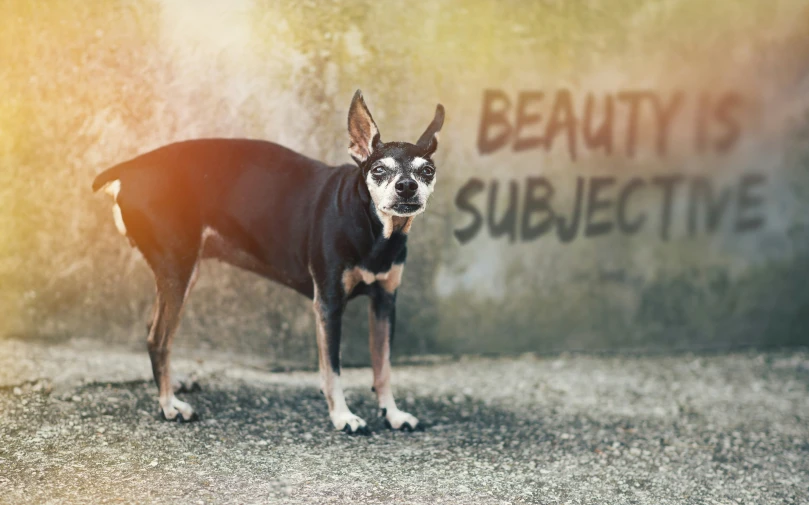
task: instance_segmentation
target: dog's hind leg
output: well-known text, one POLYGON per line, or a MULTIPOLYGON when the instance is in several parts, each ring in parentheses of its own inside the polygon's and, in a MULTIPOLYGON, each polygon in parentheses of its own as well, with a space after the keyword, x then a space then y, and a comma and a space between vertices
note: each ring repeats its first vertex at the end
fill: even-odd
POLYGON ((203 240, 203 226, 198 203, 191 192, 177 192, 173 189, 183 181, 176 178, 177 171, 163 170, 152 172, 141 172, 122 181, 115 196, 121 219, 126 229, 126 235, 144 257, 154 273, 157 291, 152 320, 148 328, 147 346, 151 361, 154 378, 158 388, 161 413, 168 420, 190 421, 196 417, 193 408, 175 397, 170 368, 170 355, 172 339, 179 324, 184 303, 193 284, 201 256, 203 240))
MULTIPOLYGON (((201 386, 193 376, 179 375, 172 373, 173 378, 171 383, 173 392, 175 393, 194 393, 202 390, 201 386)), ((194 268, 193 267, 191 278, 185 291, 185 294, 183 302, 187 301, 189 295, 196 283, 199 272, 199 261, 194 268)))
MULTIPOLYGON (((201 385, 192 377, 177 377, 176 374, 172 381, 172 386, 174 393, 192 393, 201 391, 201 385)), ((156 296, 146 327, 147 335, 151 333, 151 329, 156 318, 158 307, 158 300, 156 296)), ((193 287, 194 279, 191 280, 191 287, 187 290, 190 294, 190 291, 193 287)))
POLYGON ((190 286, 191 274, 196 267, 196 263, 188 273, 185 269, 175 269, 169 274, 161 270, 155 272, 157 287, 157 298, 155 315, 147 341, 148 349, 152 365, 153 375, 159 391, 159 401, 162 415, 166 420, 191 421, 197 418, 192 407, 188 404, 179 400, 175 396, 175 386, 171 380, 170 357, 172 340, 180 321, 182 309, 190 286))

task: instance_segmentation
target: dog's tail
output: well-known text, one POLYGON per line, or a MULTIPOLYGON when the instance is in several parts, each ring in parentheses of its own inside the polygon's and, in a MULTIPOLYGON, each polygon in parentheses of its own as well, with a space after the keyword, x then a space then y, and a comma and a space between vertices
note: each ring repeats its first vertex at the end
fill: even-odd
POLYGON ((110 168, 97 175, 94 180, 92 186, 92 190, 96 192, 108 184, 116 180, 120 179, 122 172, 127 169, 132 167, 134 159, 126 162, 121 163, 110 168))
POLYGON ((127 228, 122 215, 122 210, 118 203, 118 197, 121 190, 121 178, 126 170, 135 167, 137 158, 136 159, 121 163, 110 168, 97 175, 94 180, 92 186, 93 191, 96 192, 101 188, 113 198, 113 215, 116 227, 122 235, 127 236, 127 228))

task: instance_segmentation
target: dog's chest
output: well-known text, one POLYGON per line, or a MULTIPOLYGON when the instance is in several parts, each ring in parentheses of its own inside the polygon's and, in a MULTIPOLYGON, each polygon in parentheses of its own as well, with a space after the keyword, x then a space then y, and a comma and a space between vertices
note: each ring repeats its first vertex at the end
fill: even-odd
POLYGON ((347 294, 350 294, 357 285, 361 284, 371 285, 377 282, 387 292, 392 293, 398 288, 401 283, 404 264, 394 264, 387 270, 383 272, 373 272, 365 268, 358 266, 345 270, 343 274, 343 286, 347 294))

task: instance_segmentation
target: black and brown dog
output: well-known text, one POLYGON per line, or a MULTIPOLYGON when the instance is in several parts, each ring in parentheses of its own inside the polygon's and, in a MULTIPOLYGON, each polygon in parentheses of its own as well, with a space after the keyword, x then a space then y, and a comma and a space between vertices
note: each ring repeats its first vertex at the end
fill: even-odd
POLYGON ((438 104, 434 119, 416 143, 383 142, 359 89, 352 100, 348 116, 349 152, 357 165, 328 166, 271 142, 244 139, 201 139, 170 144, 115 166, 96 176, 92 190, 105 189, 115 200, 113 211, 116 227, 142 253, 155 275, 157 296, 147 342, 163 418, 187 422, 197 417, 189 404, 176 399, 170 376, 169 356, 172 338, 202 259, 215 258, 277 281, 312 299, 316 320, 321 383, 334 428, 351 433, 367 432, 366 422, 348 409, 340 382, 340 343, 342 314, 348 300, 362 294, 370 296, 370 342, 374 387, 385 423, 395 429, 416 429, 420 421, 397 408, 391 389, 390 347, 394 331, 396 293, 402 278, 408 233, 414 216, 424 211, 435 184, 436 169, 432 159, 444 119, 444 108, 438 104))

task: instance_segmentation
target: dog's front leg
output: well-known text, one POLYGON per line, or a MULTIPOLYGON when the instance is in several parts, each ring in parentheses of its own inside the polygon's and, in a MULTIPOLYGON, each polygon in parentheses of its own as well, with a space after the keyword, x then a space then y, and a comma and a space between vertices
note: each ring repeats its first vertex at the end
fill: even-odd
POLYGON ((394 333, 395 319, 395 304, 396 296, 395 291, 390 292, 384 287, 378 287, 372 292, 369 308, 370 349, 374 379, 373 383, 381 412, 387 426, 393 429, 411 431, 418 428, 419 422, 417 418, 412 415, 397 408, 391 389, 391 380, 390 349, 394 333))
POLYGON ((358 433, 367 435, 368 429, 365 421, 351 412, 346 403, 344 394, 340 381, 340 355, 341 321, 345 303, 342 297, 337 295, 330 295, 322 296, 316 291, 313 304, 316 318, 318 350, 319 354, 319 366, 321 382, 321 389, 327 401, 330 418, 336 429, 352 434, 358 433))

